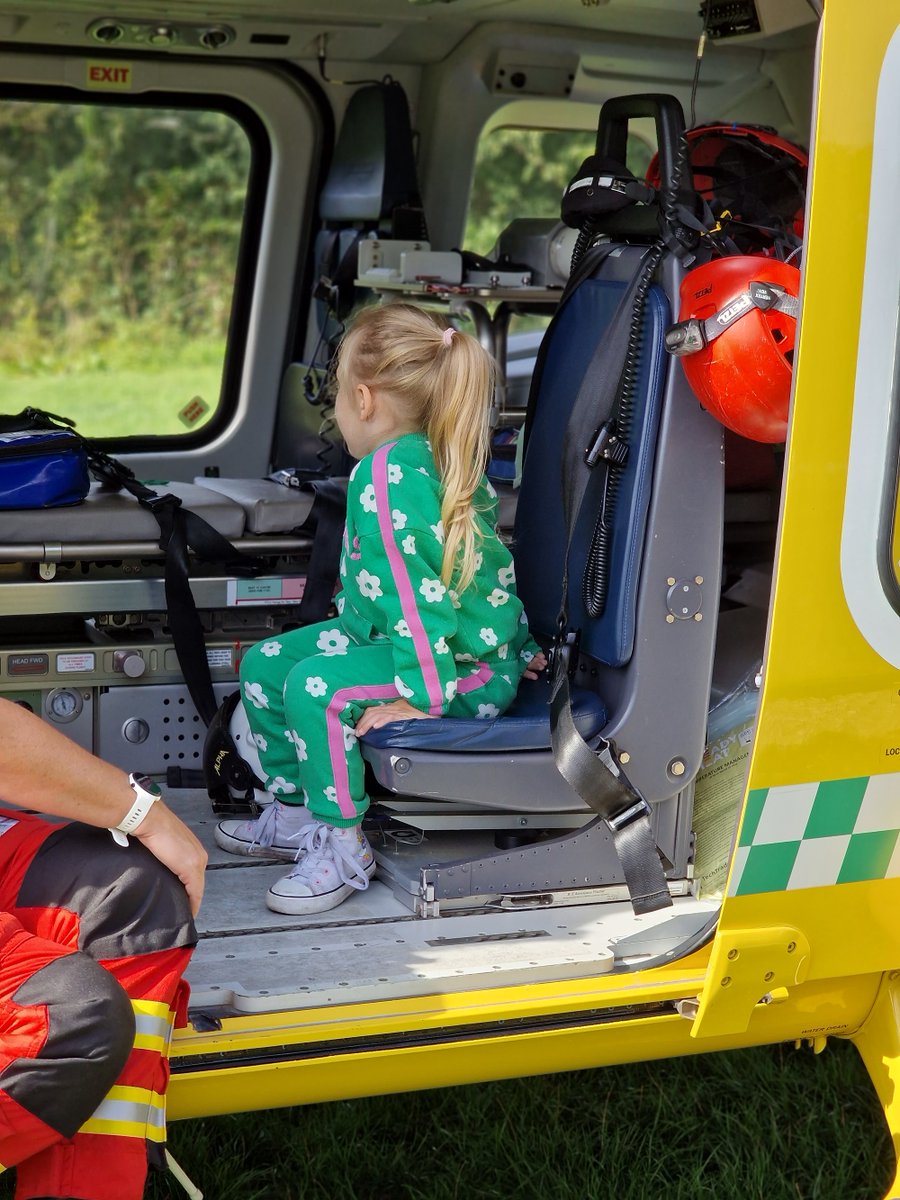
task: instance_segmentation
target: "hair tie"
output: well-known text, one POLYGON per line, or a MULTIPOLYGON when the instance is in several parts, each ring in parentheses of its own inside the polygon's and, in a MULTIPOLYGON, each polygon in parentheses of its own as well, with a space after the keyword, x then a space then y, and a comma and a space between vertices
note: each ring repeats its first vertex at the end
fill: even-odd
POLYGON ((444 346, 449 347, 451 343, 456 330, 451 327, 443 329, 442 338, 442 342, 444 346))

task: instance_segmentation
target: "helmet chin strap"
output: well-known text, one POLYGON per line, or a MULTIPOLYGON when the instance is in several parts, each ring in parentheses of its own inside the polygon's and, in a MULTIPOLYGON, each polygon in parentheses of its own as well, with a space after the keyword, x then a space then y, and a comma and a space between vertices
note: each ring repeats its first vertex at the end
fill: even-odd
POLYGON ((751 310, 780 312, 796 319, 799 315, 800 301, 779 285, 757 281, 749 282, 746 290, 733 298, 713 315, 705 319, 691 318, 672 325, 665 333, 665 350, 676 357, 683 357, 702 350, 751 310))

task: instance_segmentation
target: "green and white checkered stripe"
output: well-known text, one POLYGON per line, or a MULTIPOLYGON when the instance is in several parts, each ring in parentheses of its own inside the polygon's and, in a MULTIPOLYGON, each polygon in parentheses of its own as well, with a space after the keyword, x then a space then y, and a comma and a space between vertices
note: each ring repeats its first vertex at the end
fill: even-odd
POLYGON ((751 790, 734 859, 729 895, 734 896, 815 887, 900 876, 900 773, 802 784, 751 790))

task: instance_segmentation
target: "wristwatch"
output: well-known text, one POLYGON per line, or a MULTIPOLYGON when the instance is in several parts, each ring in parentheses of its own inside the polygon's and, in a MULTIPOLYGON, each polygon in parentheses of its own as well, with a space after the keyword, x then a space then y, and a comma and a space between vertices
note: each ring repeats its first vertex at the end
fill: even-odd
POLYGON ((127 834, 136 831, 154 804, 162 798, 161 789, 149 776, 133 773, 128 776, 129 783, 135 795, 135 800, 128 812, 116 827, 110 827, 110 834, 119 845, 128 846, 127 834))

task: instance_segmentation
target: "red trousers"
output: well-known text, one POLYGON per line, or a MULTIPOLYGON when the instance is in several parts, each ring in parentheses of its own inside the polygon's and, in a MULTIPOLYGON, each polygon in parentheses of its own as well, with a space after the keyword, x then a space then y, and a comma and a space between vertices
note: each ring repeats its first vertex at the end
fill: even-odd
POLYGON ((165 1134, 164 1099, 168 1077, 168 1046, 173 1024, 186 1018, 187 988, 181 978, 196 938, 186 895, 180 882, 133 838, 127 848, 118 846, 108 832, 79 824, 51 825, 39 818, 0 810, 0 1170, 17 1166, 16 1200, 60 1196, 81 1200, 140 1200, 149 1163, 162 1165, 165 1134))

